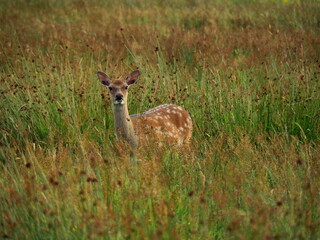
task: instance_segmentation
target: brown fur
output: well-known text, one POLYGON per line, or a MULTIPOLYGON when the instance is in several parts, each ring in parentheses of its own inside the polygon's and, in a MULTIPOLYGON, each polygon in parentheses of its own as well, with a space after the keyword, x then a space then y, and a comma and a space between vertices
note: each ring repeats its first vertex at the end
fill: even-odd
POLYGON ((116 80, 112 82, 106 74, 98 71, 98 76, 101 83, 109 87, 110 97, 111 100, 114 104, 114 114, 116 134, 118 138, 127 141, 133 149, 137 148, 139 141, 142 145, 146 141, 154 140, 156 141, 172 143, 179 145, 189 142, 192 135, 192 121, 187 111, 180 107, 172 104, 165 104, 149 110, 141 114, 133 115, 129 116, 127 104, 128 86, 135 83, 140 73, 139 71, 134 71, 124 80, 116 80), (123 98, 119 100, 115 97, 120 94, 123 98))
POLYGON ((142 142, 146 139, 146 137, 156 140, 165 141, 172 143, 177 143, 178 145, 189 142, 192 135, 192 122, 190 117, 188 113, 182 108, 175 105, 169 104, 159 106, 139 115, 131 117, 135 129, 135 133, 139 136, 139 141, 142 142))

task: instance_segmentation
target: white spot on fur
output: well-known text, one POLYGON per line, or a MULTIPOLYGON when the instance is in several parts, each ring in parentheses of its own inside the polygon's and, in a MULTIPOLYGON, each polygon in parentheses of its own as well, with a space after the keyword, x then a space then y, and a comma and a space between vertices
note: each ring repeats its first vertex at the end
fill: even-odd
POLYGON ((159 130, 155 130, 156 135, 157 134, 161 134, 162 136, 163 132, 159 130))

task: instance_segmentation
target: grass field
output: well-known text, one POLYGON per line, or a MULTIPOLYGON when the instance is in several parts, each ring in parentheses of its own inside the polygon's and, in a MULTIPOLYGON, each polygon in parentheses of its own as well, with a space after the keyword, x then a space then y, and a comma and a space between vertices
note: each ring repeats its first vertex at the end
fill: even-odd
POLYGON ((10 1, 0 0, 0 234, 0 238, 19 239, 289 239, 320 239, 320 195, 320 1, 224 1, 180 0, 168 1, 124 0, 120 2, 96 0, 10 1), (181 149, 159 148, 140 149, 134 162, 124 147, 116 143, 113 125, 113 115, 106 88, 99 83, 95 72, 104 71, 112 78, 126 77, 128 73, 138 68, 142 73, 137 84, 130 88, 129 111, 134 114, 164 103, 172 103, 182 106, 189 111, 194 123, 194 131, 191 146, 181 149))

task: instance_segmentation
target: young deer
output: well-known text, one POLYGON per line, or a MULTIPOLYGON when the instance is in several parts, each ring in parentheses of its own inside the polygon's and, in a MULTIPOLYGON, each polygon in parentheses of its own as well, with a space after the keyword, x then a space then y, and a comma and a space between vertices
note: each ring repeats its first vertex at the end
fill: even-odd
POLYGON ((111 81, 109 77, 103 72, 97 72, 100 82, 109 88, 111 102, 113 103, 113 107, 115 124, 115 129, 117 138, 127 141, 132 148, 136 149, 138 145, 138 142, 142 142, 146 140, 152 140, 170 142, 180 145, 189 141, 192 135, 192 121, 187 111, 180 107, 172 104, 166 104, 158 106, 140 114, 129 115, 127 104, 128 87, 136 82, 140 73, 137 69, 131 73, 125 80, 117 80, 111 81))

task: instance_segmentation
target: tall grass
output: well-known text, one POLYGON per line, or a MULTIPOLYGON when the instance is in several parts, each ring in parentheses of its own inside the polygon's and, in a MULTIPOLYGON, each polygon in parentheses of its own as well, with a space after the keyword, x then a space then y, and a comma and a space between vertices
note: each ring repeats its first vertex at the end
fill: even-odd
POLYGON ((147 1, 122 1, 118 4, 108 1, 31 1, 0 1, 0 72, 0 217, 1 238, 24 239, 85 239, 89 238, 118 239, 274 239, 319 239, 319 163, 320 95, 319 3, 311 1, 302 2, 240 1, 158 1, 153 4, 147 1), (153 146, 138 151, 135 161, 115 139, 113 125, 113 115, 107 92, 97 79, 96 70, 106 71, 113 79, 123 77, 138 67, 142 73, 137 84, 129 90, 129 113, 138 113, 163 103, 176 103, 189 111, 195 124, 191 145, 182 149, 153 146))

